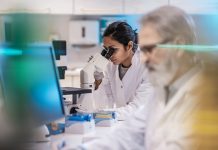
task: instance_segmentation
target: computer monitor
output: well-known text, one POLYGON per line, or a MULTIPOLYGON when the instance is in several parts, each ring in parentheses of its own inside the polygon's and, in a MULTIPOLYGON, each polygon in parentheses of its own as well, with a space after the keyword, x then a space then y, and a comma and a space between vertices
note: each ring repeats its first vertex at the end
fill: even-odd
MULTIPOLYGON (((66 43, 66 41, 62 40, 53 40, 52 43, 55 55, 56 60, 60 60, 60 56, 62 55, 66 55, 66 48, 67 50, 66 46, 67 48, 66 43)), ((60 79, 64 79, 65 77, 65 71, 67 70, 67 66, 58 66, 58 71, 60 79)))
POLYGON ((53 40, 52 43, 54 49, 55 55, 56 60, 60 60, 60 55, 66 55, 66 41, 62 40, 53 40))
POLYGON ((60 118, 64 116, 64 109, 58 74, 56 68, 53 50, 51 44, 41 44, 29 44, 25 46, 17 48, 13 48, 13 46, 0 45, 0 74, 2 85, 5 103, 6 109, 9 114, 11 119, 17 123, 28 123, 36 125, 40 125, 48 123, 60 118))

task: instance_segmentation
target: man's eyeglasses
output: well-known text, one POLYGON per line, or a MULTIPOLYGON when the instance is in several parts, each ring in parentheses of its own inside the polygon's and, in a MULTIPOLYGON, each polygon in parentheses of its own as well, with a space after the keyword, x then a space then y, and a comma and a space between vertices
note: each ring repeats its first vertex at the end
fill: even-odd
POLYGON ((145 53, 150 53, 154 50, 153 49, 157 47, 157 45, 162 44, 164 44, 168 42, 169 41, 165 40, 162 42, 161 42, 155 44, 145 45, 141 47, 140 46, 140 50, 145 53))
POLYGON ((150 53, 154 50, 153 49, 157 47, 157 44, 151 44, 153 45, 148 45, 140 47, 140 50, 145 53, 148 53, 146 52, 150 53))

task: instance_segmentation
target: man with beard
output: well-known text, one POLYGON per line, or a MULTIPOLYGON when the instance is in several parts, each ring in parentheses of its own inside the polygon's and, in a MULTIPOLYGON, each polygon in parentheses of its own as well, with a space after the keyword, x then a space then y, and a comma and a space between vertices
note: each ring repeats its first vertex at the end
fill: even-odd
POLYGON ((129 149, 164 150, 179 150, 198 149, 201 142, 200 138, 203 134, 199 132, 197 123, 203 123, 201 119, 202 115, 199 115, 204 108, 201 97, 208 97, 206 105, 217 104, 215 100, 218 92, 215 87, 218 85, 214 73, 218 74, 217 68, 217 64, 213 65, 206 65, 202 66, 196 54, 193 52, 182 49, 160 48, 159 44, 184 45, 194 44, 196 38, 195 35, 193 19, 182 10, 178 8, 170 6, 163 6, 143 16, 141 23, 142 25, 139 35, 139 43, 145 62, 148 67, 152 82, 156 88, 156 92, 154 98, 150 100, 150 102, 146 104, 143 110, 140 110, 120 126, 116 127, 112 132, 103 138, 88 142, 80 147, 81 149, 96 150, 123 150, 129 149), (209 78, 214 80, 210 81, 206 76, 210 74, 209 78), (206 86, 206 88, 203 87, 203 82, 206 86))

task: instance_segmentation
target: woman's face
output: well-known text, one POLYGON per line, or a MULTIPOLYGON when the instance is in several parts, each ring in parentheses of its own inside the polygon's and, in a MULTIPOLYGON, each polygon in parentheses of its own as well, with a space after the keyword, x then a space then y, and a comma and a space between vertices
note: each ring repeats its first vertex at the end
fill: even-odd
POLYGON ((109 36, 107 36, 103 38, 103 46, 108 49, 108 48, 112 48, 116 50, 114 51, 113 55, 110 58, 110 59, 113 63, 115 65, 121 64, 130 57, 130 56, 132 52, 132 50, 128 47, 130 46, 126 46, 126 48, 124 45, 113 39, 109 36))

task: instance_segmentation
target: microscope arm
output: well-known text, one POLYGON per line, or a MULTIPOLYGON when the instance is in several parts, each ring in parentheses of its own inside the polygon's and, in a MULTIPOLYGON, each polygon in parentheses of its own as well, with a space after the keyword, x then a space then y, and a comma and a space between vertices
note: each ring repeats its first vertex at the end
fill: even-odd
POLYGON ((96 53, 93 58, 91 58, 86 66, 81 70, 80 74, 80 78, 81 88, 89 88, 93 89, 94 81, 94 75, 93 75, 95 70, 97 69, 95 68, 98 68, 102 70, 104 70, 105 69, 107 64, 108 64, 108 60, 99 53, 96 53))

